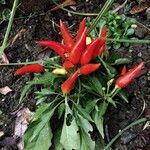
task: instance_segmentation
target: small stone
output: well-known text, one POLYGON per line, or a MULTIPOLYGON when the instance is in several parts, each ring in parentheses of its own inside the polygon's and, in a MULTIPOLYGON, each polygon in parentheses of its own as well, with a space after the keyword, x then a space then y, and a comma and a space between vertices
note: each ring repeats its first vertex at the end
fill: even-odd
POLYGON ((0 131, 0 139, 4 134, 4 132, 2 131, 0 131))
POLYGON ((138 54, 139 57, 142 57, 142 53, 140 51, 138 54))

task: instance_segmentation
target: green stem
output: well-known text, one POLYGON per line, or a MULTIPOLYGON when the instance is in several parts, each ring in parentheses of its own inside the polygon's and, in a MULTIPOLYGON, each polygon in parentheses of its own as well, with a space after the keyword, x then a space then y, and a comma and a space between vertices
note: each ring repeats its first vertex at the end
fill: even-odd
POLYGON ((113 2, 115 0, 107 0, 106 2, 97 16, 91 25, 88 31, 88 34, 90 34, 90 33, 96 26, 98 22, 99 22, 101 18, 104 14, 105 12, 106 14, 106 12, 113 2))
POLYGON ((12 25, 14 18, 14 17, 17 7, 19 0, 14 0, 14 1, 11 13, 9 21, 5 35, 2 45, 0 49, 0 57, 1 57, 6 47, 9 35, 12 25))
POLYGON ((133 43, 137 43, 150 44, 150 40, 140 40, 128 39, 130 40, 126 39, 120 39, 106 38, 101 38, 99 39, 103 39, 107 41, 113 41, 122 42, 133 43))
POLYGON ((110 149, 110 147, 122 134, 127 130, 132 127, 141 123, 143 123, 147 121, 147 119, 146 118, 142 118, 133 122, 122 130, 120 131, 119 132, 107 145, 106 148, 105 146, 103 150, 108 150, 109 147, 110 149))

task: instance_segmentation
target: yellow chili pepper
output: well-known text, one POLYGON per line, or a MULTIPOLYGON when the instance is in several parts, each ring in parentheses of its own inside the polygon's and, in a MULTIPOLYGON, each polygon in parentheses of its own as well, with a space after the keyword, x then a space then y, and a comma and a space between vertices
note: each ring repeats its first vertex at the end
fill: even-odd
POLYGON ((53 70, 52 73, 55 74, 63 75, 67 74, 67 71, 63 68, 57 68, 53 70))

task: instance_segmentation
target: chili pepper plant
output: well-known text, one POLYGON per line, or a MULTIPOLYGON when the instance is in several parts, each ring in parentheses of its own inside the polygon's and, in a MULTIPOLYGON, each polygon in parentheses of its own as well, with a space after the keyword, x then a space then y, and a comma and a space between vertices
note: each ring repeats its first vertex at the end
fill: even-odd
POLYGON ((95 150, 97 146, 99 148, 105 146, 96 141, 105 140, 104 127, 104 117, 109 105, 113 105, 115 107, 122 101, 128 102, 126 95, 122 89, 129 85, 138 74, 144 66, 144 62, 142 62, 128 71, 125 65, 131 62, 131 58, 123 58, 106 50, 106 41, 100 38, 107 38, 107 27, 104 25, 101 32, 97 38, 87 37, 86 19, 84 18, 80 24, 77 32, 76 37, 72 37, 66 27, 63 21, 60 20, 60 29, 63 39, 63 43, 47 40, 38 41, 35 43, 48 47, 59 55, 44 60, 42 64, 31 64, 18 69, 15 73, 15 75, 23 75, 27 73, 34 73, 34 79, 28 82, 21 94, 20 101, 21 103, 24 98, 33 85, 40 85, 37 92, 35 91, 36 96, 35 96, 37 108, 33 116, 33 119, 25 133, 24 138, 25 149, 28 150, 32 149, 41 150, 48 150, 51 146, 58 150, 66 149, 64 150, 95 150), (96 134, 98 138, 95 140, 93 134, 96 134))

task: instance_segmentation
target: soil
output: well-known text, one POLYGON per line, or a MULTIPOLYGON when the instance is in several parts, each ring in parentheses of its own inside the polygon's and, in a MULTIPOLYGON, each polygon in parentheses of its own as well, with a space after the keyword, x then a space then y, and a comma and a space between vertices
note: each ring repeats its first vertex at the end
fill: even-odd
MULTIPOLYGON (((7 56, 10 63, 30 61, 41 59, 41 57, 39 54, 43 49, 34 42, 37 40, 46 39, 61 40, 61 36, 59 34, 59 28, 55 25, 53 27, 53 23, 59 24, 59 19, 65 20, 69 27, 72 32, 75 31, 79 22, 82 18, 82 16, 72 15, 68 17, 68 13, 61 10, 56 11, 50 14, 42 14, 54 6, 50 1, 48 6, 45 1, 45 5, 40 8, 40 5, 37 5, 37 10, 36 14, 24 16, 23 15, 15 18, 12 28, 10 39, 11 39, 23 28, 27 29, 26 32, 21 35, 13 45, 8 47, 5 51, 6 56, 7 56)), ((134 81, 129 87, 125 89, 128 95, 129 103, 125 103, 121 101, 117 108, 110 107, 107 113, 105 124, 106 134, 108 132, 106 142, 117 134, 119 130, 125 127, 135 120, 145 115, 146 110, 150 109, 150 61, 149 57, 150 49, 150 45, 146 44, 132 44, 132 49, 121 48, 117 50, 114 50, 115 52, 125 56, 130 56, 133 61, 128 67, 130 67, 135 65, 143 60, 145 61, 145 67, 138 77, 134 81), (144 107, 144 112, 142 111, 144 107)), ((2 147, 0 150, 13 150, 17 149, 16 141, 13 137, 16 114, 13 113, 21 106, 18 107, 18 103, 21 91, 24 85, 33 77, 29 75, 21 76, 14 76, 14 70, 19 66, 7 66, 1 67, 0 65, 0 87, 9 86, 13 91, 9 93, 5 96, 0 94, 0 110, 2 113, 0 116, 0 130, 5 134, 0 137, 0 146, 2 147)), ((113 146, 113 150, 130 150, 136 147, 150 147, 150 127, 144 131, 142 130, 143 124, 134 127, 129 130, 122 135, 113 146)), ((99 12, 102 4, 97 0, 89 0, 86 2, 83 0, 79 0, 76 7, 77 11, 84 12, 99 12)), ((36 110, 35 109, 34 91, 36 88, 35 86, 30 92, 23 103, 23 107, 28 107, 32 111, 36 110)), ((150 39, 150 33, 144 27, 138 26, 136 30, 135 36, 141 39, 150 39)), ((135 18, 144 25, 149 26, 150 17, 144 12, 136 15, 128 15, 135 18)), ((3 22, 0 26, 0 41, 2 42, 6 28, 8 22, 3 22)), ((24 9, 21 7, 27 15, 31 11, 24 9)), ((120 3, 123 1, 119 1, 120 3)))

